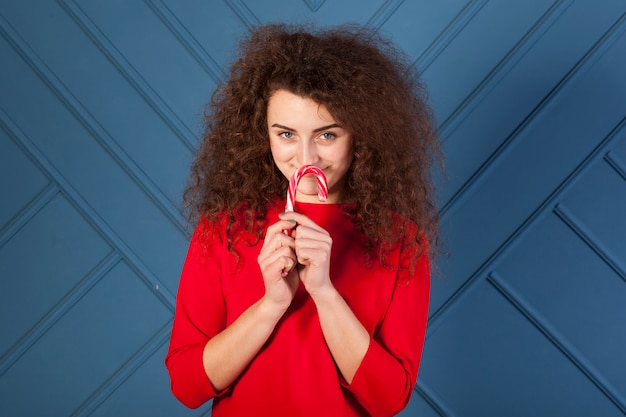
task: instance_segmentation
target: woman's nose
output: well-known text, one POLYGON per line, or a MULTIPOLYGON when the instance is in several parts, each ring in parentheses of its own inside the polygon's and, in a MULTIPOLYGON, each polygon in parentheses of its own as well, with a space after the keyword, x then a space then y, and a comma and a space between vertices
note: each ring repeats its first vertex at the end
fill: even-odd
POLYGON ((297 157, 299 165, 312 165, 316 163, 319 158, 317 152, 315 144, 313 141, 305 141, 300 142, 298 149, 298 153, 297 157))

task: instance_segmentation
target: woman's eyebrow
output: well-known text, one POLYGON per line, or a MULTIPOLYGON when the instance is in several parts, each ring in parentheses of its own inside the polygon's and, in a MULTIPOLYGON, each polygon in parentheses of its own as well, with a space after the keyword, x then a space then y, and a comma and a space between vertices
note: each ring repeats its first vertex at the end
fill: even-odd
MULTIPOLYGON (((313 130, 313 132, 318 132, 334 128, 341 128, 341 126, 335 123, 330 125, 320 127, 313 130)), ((271 126, 272 127, 273 127, 286 130, 293 131, 295 132, 296 130, 292 128, 276 123, 271 126)))
POLYGON ((341 128, 341 126, 335 123, 330 125, 329 125, 314 129, 313 132, 319 132, 321 131, 330 129, 335 128, 341 128))
POLYGON ((292 131, 295 131, 295 129, 289 127, 276 123, 271 126, 271 127, 276 128, 292 131))

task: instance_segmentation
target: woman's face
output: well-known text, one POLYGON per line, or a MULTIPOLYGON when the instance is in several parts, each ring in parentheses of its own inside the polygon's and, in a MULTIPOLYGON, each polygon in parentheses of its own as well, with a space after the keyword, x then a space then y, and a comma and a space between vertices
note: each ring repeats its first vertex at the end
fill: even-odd
MULTIPOLYGON (((351 135, 336 122, 324 105, 319 104, 311 99, 302 97, 285 90, 278 90, 270 96, 267 109, 267 118, 270 146, 275 164, 288 180, 302 165, 313 165, 323 170, 327 178, 329 193, 327 203, 338 203, 345 181, 345 175, 353 160, 352 140, 351 135)), ((314 175, 308 174, 301 178, 297 191, 296 200, 304 202, 318 202, 318 192, 317 181, 314 175)))

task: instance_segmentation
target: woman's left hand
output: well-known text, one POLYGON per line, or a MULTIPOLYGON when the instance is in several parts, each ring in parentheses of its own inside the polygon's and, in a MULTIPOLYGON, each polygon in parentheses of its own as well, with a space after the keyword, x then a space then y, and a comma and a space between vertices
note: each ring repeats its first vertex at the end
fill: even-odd
POLYGON ((291 230, 295 243, 295 253, 298 264, 296 268, 300 279, 316 306, 320 323, 326 342, 339 370, 347 382, 351 383, 369 347, 370 341, 370 336, 343 298, 335 288, 330 279, 330 259, 332 244, 332 240, 328 232, 310 219, 302 214, 290 212, 280 215, 281 219, 288 220, 295 220, 297 224, 296 228, 291 230))
POLYGON ((332 239, 328 232, 322 228, 305 215, 293 212, 281 214, 281 219, 286 220, 296 220, 297 226, 292 232, 292 236, 295 240, 295 253, 298 263, 297 269, 299 274, 299 277, 308 293, 313 297, 318 293, 327 289, 331 289, 332 285, 330 279, 330 259, 332 244, 332 239))

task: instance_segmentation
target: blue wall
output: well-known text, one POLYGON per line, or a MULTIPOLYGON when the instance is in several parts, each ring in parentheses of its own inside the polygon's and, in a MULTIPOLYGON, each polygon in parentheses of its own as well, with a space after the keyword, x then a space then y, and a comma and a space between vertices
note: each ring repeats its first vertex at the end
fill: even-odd
POLYGON ((179 211, 182 190, 201 128, 199 114, 232 59, 236 39, 255 23, 274 21, 312 21, 328 25, 353 21, 375 27, 398 43, 417 64, 428 86, 444 140, 447 180, 440 180, 439 197, 447 256, 441 259, 433 284, 428 335, 416 393, 402 416, 626 416, 626 42, 626 3, 622 0, 545 0, 347 1, 279 0, 267 1, 79 0, 37 1, 0 0, 0 416, 210 416, 209 406, 187 411, 170 396, 164 363, 179 274, 189 235, 179 211))

